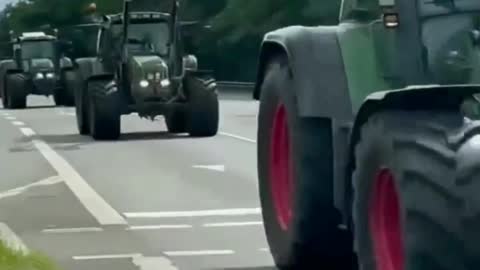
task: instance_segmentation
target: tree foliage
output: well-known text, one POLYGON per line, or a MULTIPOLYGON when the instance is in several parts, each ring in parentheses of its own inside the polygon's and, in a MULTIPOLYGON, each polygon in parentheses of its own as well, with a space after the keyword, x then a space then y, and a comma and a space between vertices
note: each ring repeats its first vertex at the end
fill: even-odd
MULTIPOLYGON (((299 24, 306 25, 333 24, 337 21, 340 0, 210 0, 181 0, 181 18, 185 20, 199 20, 212 26, 212 33, 200 33, 196 39, 197 49, 195 53, 199 55, 201 65, 215 70, 219 78, 223 80, 254 80, 256 60, 260 43, 263 35, 267 32, 280 27, 299 24)), ((7 41, 9 29, 16 32, 40 30, 50 27, 61 27, 79 23, 85 20, 86 7, 94 0, 22 0, 14 4, 7 5, 0 16, 0 41, 7 41)), ((104 14, 119 12, 122 6, 122 0, 95 0, 99 13, 104 14)), ((156 4, 161 4, 172 0, 144 0, 156 4)))

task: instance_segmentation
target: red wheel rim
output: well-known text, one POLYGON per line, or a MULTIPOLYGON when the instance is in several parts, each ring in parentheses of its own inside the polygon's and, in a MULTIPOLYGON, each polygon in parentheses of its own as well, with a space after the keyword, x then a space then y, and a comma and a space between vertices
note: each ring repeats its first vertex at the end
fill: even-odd
POLYGON ((376 264, 376 270, 404 270, 404 250, 401 223, 400 206, 399 197, 396 188, 393 173, 388 169, 382 169, 377 172, 374 183, 372 197, 371 196, 369 215, 370 228, 373 242, 373 248, 376 264))
POLYGON ((290 156, 290 138, 287 120, 287 114, 285 106, 283 104, 279 104, 275 112, 271 134, 270 157, 270 180, 272 197, 278 222, 283 230, 288 230, 292 217, 292 164, 290 156))

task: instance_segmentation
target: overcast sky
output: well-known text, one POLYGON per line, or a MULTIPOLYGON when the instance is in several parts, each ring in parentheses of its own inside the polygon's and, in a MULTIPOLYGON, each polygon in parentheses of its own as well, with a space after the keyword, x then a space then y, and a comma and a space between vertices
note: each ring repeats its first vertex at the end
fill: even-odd
POLYGON ((0 0, 0 9, 3 9, 7 3, 15 2, 17 0, 0 0))

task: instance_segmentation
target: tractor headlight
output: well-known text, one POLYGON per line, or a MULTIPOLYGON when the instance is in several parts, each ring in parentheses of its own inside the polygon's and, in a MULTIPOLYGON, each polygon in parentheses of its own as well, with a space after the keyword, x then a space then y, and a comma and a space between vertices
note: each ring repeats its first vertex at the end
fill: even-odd
POLYGON ((153 73, 149 73, 147 74, 147 78, 149 81, 153 81, 155 76, 153 73))
POLYGON ((156 81, 160 81, 161 79, 161 73, 160 72, 156 72, 155 75, 155 79, 156 81))
POLYGON ((149 82, 146 80, 141 80, 139 84, 141 86, 139 87, 146 88, 149 86, 149 82))
POLYGON ((168 79, 163 79, 165 80, 161 80, 160 83, 161 87, 165 88, 169 86, 170 86, 170 80, 168 79))
POLYGON ((55 74, 53 73, 46 73, 46 78, 51 79, 53 79, 55 76, 55 74))
POLYGON ((44 77, 43 73, 37 73, 35 76, 36 79, 44 79, 44 77))

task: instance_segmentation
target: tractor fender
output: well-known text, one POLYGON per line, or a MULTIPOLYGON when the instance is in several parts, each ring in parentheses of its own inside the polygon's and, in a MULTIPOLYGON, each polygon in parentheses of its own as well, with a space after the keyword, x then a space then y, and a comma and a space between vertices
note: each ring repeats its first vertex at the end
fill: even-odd
POLYGON ((73 63, 71 59, 67 57, 61 57, 59 63, 60 61, 60 69, 63 70, 69 70, 73 69, 73 63))
POLYGON ((342 211, 344 217, 350 216, 353 191, 351 183, 351 176, 355 167, 354 161, 355 148, 360 138, 360 132, 362 127, 374 113, 387 109, 413 110, 430 110, 434 109, 451 110, 459 110, 465 98, 472 96, 473 94, 480 93, 480 84, 473 85, 425 85, 411 86, 401 89, 377 92, 370 94, 363 102, 354 120, 349 129, 348 149, 347 156, 339 158, 345 159, 344 164, 346 164, 342 177, 336 177, 334 187, 335 193, 335 197, 342 196, 335 199, 336 207, 342 211))
POLYGON ((286 54, 294 86, 298 103, 299 115, 303 117, 323 117, 343 120, 351 120, 353 116, 346 75, 338 38, 338 26, 307 27, 292 26, 271 32, 265 35, 261 46, 256 83, 253 94, 255 99, 259 99, 265 71, 271 58, 280 53, 286 54))

